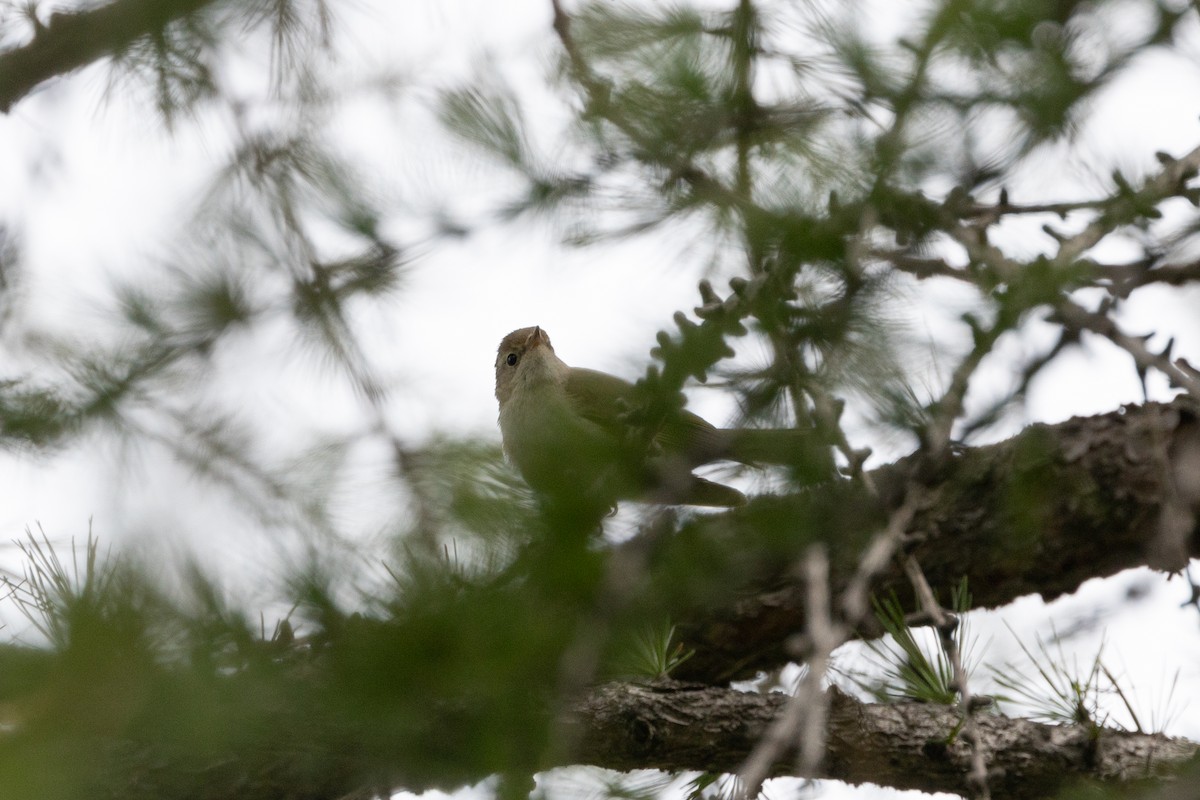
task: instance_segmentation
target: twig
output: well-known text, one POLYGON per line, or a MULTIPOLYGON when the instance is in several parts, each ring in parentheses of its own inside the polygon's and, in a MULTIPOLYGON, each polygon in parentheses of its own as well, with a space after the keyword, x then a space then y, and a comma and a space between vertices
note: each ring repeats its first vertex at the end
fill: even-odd
POLYGON ((821 688, 832 652, 844 639, 845 630, 833 624, 831 617, 828 556, 823 546, 813 545, 807 549, 803 565, 803 572, 807 589, 808 651, 806 660, 808 671, 785 706, 762 735, 738 772, 739 796, 745 800, 758 795, 773 766, 793 745, 799 733, 798 774, 807 777, 817 777, 825 746, 825 728, 828 709, 828 696, 821 688))
POLYGON ((1148 257, 1132 263, 1115 265, 1094 265, 1092 270, 1100 280, 1110 282, 1109 291, 1114 297, 1123 298, 1128 297, 1134 290, 1149 285, 1181 286, 1190 283, 1200 281, 1200 260, 1179 264, 1156 265, 1158 258, 1148 257))
POLYGON ((1133 336, 1125 333, 1107 313, 1090 311, 1064 296, 1059 302, 1056 311, 1057 317, 1067 326, 1077 330, 1086 330, 1106 338, 1131 356, 1141 375, 1152 368, 1164 374, 1173 386, 1184 390, 1200 401, 1200 373, 1182 359, 1171 360, 1172 341, 1168 343, 1161 352, 1154 352, 1147 345, 1148 337, 1133 336))
POLYGON ((822 689, 822 683, 827 672, 833 650, 842 642, 832 621, 828 555, 823 547, 814 546, 809 548, 804 566, 807 594, 806 600, 808 636, 812 644, 812 651, 807 661, 809 670, 803 681, 808 698, 805 704, 806 712, 801 730, 798 764, 800 776, 816 777, 824 754, 826 742, 826 727, 829 697, 822 689))
POLYGON ((908 273, 922 280, 933 277, 947 277, 976 285, 976 277, 965 269, 952 266, 945 259, 926 256, 918 256, 898 251, 874 248, 868 250, 866 256, 876 260, 885 261, 901 271, 908 273))
POLYGON ((1112 218, 1117 213, 1128 209, 1155 204, 1169 197, 1183 194, 1187 189, 1186 184, 1200 169, 1200 145, 1180 159, 1163 158, 1164 165, 1158 174, 1147 180, 1132 195, 1118 191, 1103 208, 1103 212, 1080 232, 1063 240, 1053 261, 1059 267, 1068 266, 1112 232, 1115 227, 1112 218))
POLYGON ((920 565, 915 558, 910 555, 905 558, 904 568, 924 613, 932 620, 938 632, 941 647, 951 665, 954 685, 954 689, 958 692, 963 737, 969 742, 971 753, 971 768, 968 778, 978 800, 991 800, 983 741, 974 716, 975 709, 960 651, 954 632, 959 623, 957 617, 947 613, 936 599, 920 565))
POLYGON ((1092 200, 1026 204, 1001 203, 968 205, 960 209, 961 218, 985 217, 997 219, 1002 216, 1013 215, 1048 213, 1063 217, 1077 211, 1102 208, 1109 202, 1108 198, 1092 200))
POLYGON ((1189 598, 1181 604, 1181 608, 1191 606, 1200 612, 1200 584, 1194 579, 1190 566, 1184 570, 1184 574, 1188 583, 1190 594, 1189 598))

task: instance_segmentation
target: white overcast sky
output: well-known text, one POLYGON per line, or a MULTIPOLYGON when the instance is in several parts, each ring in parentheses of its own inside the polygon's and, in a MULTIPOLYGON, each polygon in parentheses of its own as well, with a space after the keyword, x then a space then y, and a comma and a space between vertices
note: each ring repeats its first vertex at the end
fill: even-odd
MULTIPOLYGON (((656 329, 669 327, 672 312, 696 305, 696 284, 711 253, 684 233, 582 249, 562 247, 550 226, 495 224, 461 241, 432 243, 421 250, 392 306, 360 321, 383 373, 396 382, 387 412, 397 432, 415 442, 444 432, 496 437, 491 360, 500 337, 515 328, 538 323, 547 329, 564 360, 636 377, 645 366, 656 329)), ((198 131, 184 121, 174 136, 167 134, 142 96, 121 91, 104 101, 105 65, 81 71, 21 102, 0 124, 0 214, 24 221, 29 329, 76 330, 98 312, 111 277, 142 274, 166 252, 203 190, 209 169, 223 160, 230 141, 226 118, 203 114, 198 131)), ((337 115, 336 134, 370 166, 369 183, 396 211, 394 231, 419 235, 401 214, 450 194, 456 204, 486 212, 502 194, 506 184, 486 165, 443 143, 425 110, 437 90, 494 69, 513 81, 527 99, 534 128, 551 138, 566 116, 542 80, 554 50, 548 0, 426 0, 422 2, 359 0, 340 13, 341 70, 353 77, 394 70, 412 86, 395 106, 385 107, 370 95, 348 99, 337 115)), ((203 492, 180 483, 182 472, 144 470, 135 488, 114 489, 112 453, 87 441, 52 455, 0 454, 0 543, 19 538, 27 527, 41 525, 55 542, 85 535, 90 519, 102 539, 142 534, 181 539, 179 549, 244 547, 242 558, 268 557, 270 544, 248 541, 243 528, 212 539, 211 521, 232 519, 221 509, 198 507, 203 492)), ((1200 696, 1200 618, 1178 605, 1187 598, 1184 585, 1147 572, 1090 583, 1051 610, 1029 598, 1004 614, 1018 630, 1043 634, 1091 626, 1067 644, 1083 663, 1104 639, 1109 665, 1129 678, 1148 709, 1182 706, 1184 698, 1200 696), (1163 696, 1177 668, 1181 677, 1173 702, 1163 696)), ((1136 174, 1154 168, 1154 151, 1182 153, 1200 143, 1200 36, 1190 24, 1188 58, 1148 57, 1108 91, 1091 124, 1069 148, 1047 156, 1010 188, 1015 200, 1080 198, 1117 164, 1136 174)), ((1102 412, 1140 399, 1140 390, 1125 357, 1099 346, 1066 357, 1033 386, 1025 416, 997 435, 1009 435, 1026 422, 1102 412)), ((244 403, 263 408, 262 419, 351 425, 358 408, 310 374, 282 371, 275 387, 247 377, 244 403)), ((1177 337, 1177 351, 1200 364, 1200 294, 1174 290, 1142 293, 1121 317, 1131 332, 1160 331, 1177 337)), ((969 303, 959 287, 915 286, 912 325, 934 340, 956 331, 954 316, 969 303)), ((975 623, 1001 663, 1021 657, 998 614, 985 614, 975 623)), ((878 0, 863 17, 884 34, 912 12, 906 3, 878 0)), ((1029 249, 1048 246, 1036 224, 1006 231, 1005 245, 1029 249)), ((1167 730, 1200 740, 1199 706, 1181 710, 1167 730)), ((0 379, 21 373, 20 350, 0 341, 0 379)), ((715 422, 732 410, 714 391, 692 398, 715 422)), ((1044 343, 1035 331, 1002 347, 997 362, 1044 343)), ((363 464, 365 484, 388 465, 384 454, 363 464)), ((973 399, 983 402, 991 385, 985 378, 973 399)))

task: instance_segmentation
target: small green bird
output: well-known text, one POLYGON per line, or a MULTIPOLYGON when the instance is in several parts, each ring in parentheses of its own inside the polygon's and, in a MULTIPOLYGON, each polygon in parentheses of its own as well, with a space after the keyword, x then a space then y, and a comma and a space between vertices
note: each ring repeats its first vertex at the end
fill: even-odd
POLYGON ((515 330, 502 339, 496 359, 496 389, 504 451, 531 487, 544 495, 602 500, 631 499, 654 503, 730 507, 747 502, 739 490, 692 475, 693 468, 719 460, 796 465, 814 454, 813 432, 795 429, 748 429, 718 428, 693 413, 682 410, 668 418, 655 433, 650 447, 631 452, 628 423, 621 417, 623 399, 632 398, 633 383, 596 370, 570 367, 557 356, 545 331, 537 326, 515 330))

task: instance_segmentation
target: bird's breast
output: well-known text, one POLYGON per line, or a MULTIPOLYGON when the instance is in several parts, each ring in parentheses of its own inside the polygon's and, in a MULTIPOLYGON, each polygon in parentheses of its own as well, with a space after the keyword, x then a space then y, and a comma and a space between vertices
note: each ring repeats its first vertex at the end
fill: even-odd
POLYGON ((589 483, 615 462, 618 452, 618 443, 601 428, 578 414, 563 391, 540 391, 536 392, 514 392, 501 409, 499 420, 505 453, 532 488, 545 492, 556 492, 566 484, 577 486, 589 483))

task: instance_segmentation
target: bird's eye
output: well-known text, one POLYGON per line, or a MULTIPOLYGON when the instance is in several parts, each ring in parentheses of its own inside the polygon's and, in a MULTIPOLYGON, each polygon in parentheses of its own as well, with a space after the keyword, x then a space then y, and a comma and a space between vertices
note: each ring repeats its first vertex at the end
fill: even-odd
POLYGON ((507 355, 506 361, 507 365, 511 366, 515 366, 518 362, 519 359, 517 353, 511 353, 507 355))

